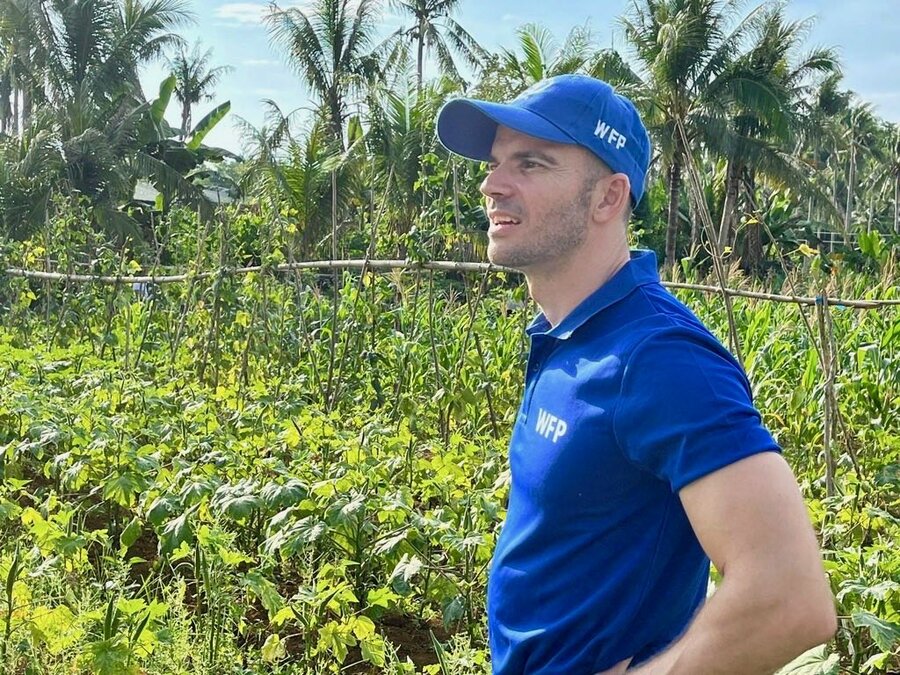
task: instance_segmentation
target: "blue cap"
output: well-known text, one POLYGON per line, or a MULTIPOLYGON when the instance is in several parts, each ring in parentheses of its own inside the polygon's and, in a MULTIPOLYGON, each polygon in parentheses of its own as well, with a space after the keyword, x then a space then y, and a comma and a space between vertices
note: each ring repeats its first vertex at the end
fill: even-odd
POLYGON ((441 142, 448 150, 471 159, 488 161, 498 125, 538 138, 559 143, 580 145, 591 151, 615 172, 629 176, 633 205, 637 204, 643 195, 650 154, 650 141, 645 127, 633 103, 618 93, 606 82, 585 75, 569 74, 541 80, 507 104, 462 98, 451 100, 444 105, 437 117, 437 133, 441 142))

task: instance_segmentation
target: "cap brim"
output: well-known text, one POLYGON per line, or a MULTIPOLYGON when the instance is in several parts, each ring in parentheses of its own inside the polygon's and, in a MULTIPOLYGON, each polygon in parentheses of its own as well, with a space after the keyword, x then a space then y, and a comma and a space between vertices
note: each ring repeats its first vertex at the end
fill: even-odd
POLYGON ((441 143, 452 152, 474 160, 486 161, 490 159, 492 147, 498 124, 527 135, 559 143, 574 144, 575 140, 557 127, 532 111, 516 106, 469 99, 454 99, 445 104, 437 116, 437 134, 441 143))

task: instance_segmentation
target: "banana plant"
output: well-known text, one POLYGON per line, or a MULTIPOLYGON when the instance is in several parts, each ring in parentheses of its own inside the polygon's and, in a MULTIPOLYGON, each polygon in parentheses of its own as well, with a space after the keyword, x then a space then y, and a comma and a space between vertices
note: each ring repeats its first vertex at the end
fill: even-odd
POLYGON ((164 117, 176 85, 176 79, 173 74, 161 83, 158 97, 148 104, 148 113, 145 127, 147 140, 136 154, 134 160, 137 175, 146 177, 160 194, 155 206, 164 211, 176 200, 184 202, 199 210, 201 217, 209 217, 212 213, 214 205, 204 194, 198 180, 210 175, 207 163, 216 164, 227 158, 239 160, 238 156, 222 148, 210 147, 203 144, 203 140, 230 111, 230 102, 221 103, 201 119, 182 140, 178 138, 178 131, 169 126, 164 117))

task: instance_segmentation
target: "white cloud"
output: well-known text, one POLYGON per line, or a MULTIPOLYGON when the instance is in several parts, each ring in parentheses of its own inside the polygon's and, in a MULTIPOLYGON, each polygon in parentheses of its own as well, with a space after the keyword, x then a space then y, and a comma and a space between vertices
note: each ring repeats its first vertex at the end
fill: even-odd
POLYGON ((248 25, 261 23, 268 5, 246 2, 240 2, 238 3, 228 3, 220 6, 214 11, 217 18, 229 20, 235 23, 248 25))
MULTIPOLYGON (((252 2, 235 2, 221 5, 215 9, 214 17, 231 22, 227 25, 256 25, 261 24, 269 9, 269 4, 252 2)), ((311 5, 313 0, 296 0, 292 2, 278 3, 282 9, 293 8, 308 9, 311 5)))
POLYGON ((277 61, 270 59, 246 59, 241 62, 242 65, 247 66, 255 67, 256 66, 273 66, 278 65, 277 61))

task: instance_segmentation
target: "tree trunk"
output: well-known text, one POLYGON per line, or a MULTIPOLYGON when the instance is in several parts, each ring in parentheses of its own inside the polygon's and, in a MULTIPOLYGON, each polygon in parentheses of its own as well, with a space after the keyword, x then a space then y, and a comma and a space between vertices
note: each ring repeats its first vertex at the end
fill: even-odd
POLYGON ((697 250, 701 243, 701 236, 702 218, 699 212, 698 207, 693 199, 688 200, 689 211, 691 222, 691 231, 690 238, 691 253, 697 250))
POLYGON ((758 275, 762 269, 763 259, 763 253, 761 224, 757 222, 749 224, 746 229, 744 239, 745 243, 742 264, 743 269, 751 274, 758 275))
POLYGON ((32 115, 33 105, 32 90, 30 86, 22 91, 22 117, 21 117, 23 132, 29 123, 32 115))
POLYGON ((874 215, 875 203, 875 192, 874 187, 870 191, 870 199, 868 211, 867 216, 867 224, 866 228, 867 234, 871 234, 874 215))
POLYGON ((679 224, 679 210, 682 166, 679 158, 677 157, 672 160, 669 170, 668 183, 668 206, 665 259, 664 266, 670 270, 676 263, 677 239, 679 224))
MULTIPOLYGON (((838 182, 839 160, 835 156, 835 165, 831 166, 832 188, 832 199, 835 205, 839 204, 838 203, 838 182)), ((823 220, 820 216, 819 220, 823 220)))
MULTIPOLYGON (((765 263, 765 252, 763 246, 763 227, 762 218, 758 212, 753 212, 755 222, 749 223, 746 229, 743 262, 744 269, 754 274, 761 274, 765 263)), ((744 190, 754 196, 756 192, 755 174, 750 170, 744 190)))
POLYGON ((19 91, 15 82, 13 82, 12 93, 11 129, 13 135, 19 135, 19 91))
POLYGON ((0 80, 0 133, 6 133, 10 118, 11 95, 12 93, 10 79, 8 73, 4 73, 0 80))
POLYGON ((330 92, 328 100, 331 132, 333 136, 338 143, 342 151, 345 149, 344 145, 342 111, 340 95, 337 91, 330 92))
POLYGON ((725 250, 730 243, 736 217, 737 201, 741 168, 740 162, 733 158, 728 158, 726 173, 725 197, 719 231, 716 245, 716 249, 721 256, 725 250))
POLYGON ((856 176, 856 147, 855 142, 851 142, 850 164, 849 169, 844 227, 844 243, 849 246, 850 233, 850 229, 852 218, 853 200, 855 188, 856 176))
POLYGON ((188 135, 191 119, 191 107, 189 102, 185 102, 182 104, 181 129, 180 140, 184 141, 188 135))
POLYGON ((418 29, 417 52, 417 84, 416 88, 417 98, 421 91, 423 83, 424 61, 424 42, 425 38, 424 31, 424 20, 420 20, 418 29))
POLYGON ((895 178, 894 191, 894 234, 900 234, 900 174, 895 178))

